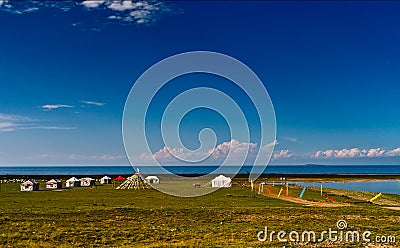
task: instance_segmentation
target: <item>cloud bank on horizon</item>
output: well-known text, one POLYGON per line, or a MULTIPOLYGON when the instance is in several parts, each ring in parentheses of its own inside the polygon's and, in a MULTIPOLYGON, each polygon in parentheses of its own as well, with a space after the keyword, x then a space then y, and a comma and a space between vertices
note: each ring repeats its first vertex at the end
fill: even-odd
MULTIPOLYGON (((310 161, 331 159, 342 160, 340 159, 361 158, 371 158, 400 157, 400 148, 396 148, 391 150, 386 150, 379 148, 363 149, 353 148, 351 149, 345 149, 335 150, 331 149, 324 151, 318 151, 313 154, 296 154, 286 149, 276 151, 272 154, 271 161, 272 163, 277 162, 291 162, 302 161, 298 159, 309 159, 310 161)), ((230 141, 221 143, 214 148, 208 151, 207 154, 198 154, 199 157, 209 156, 207 162, 211 164, 219 163, 225 159, 229 152, 233 153, 234 157, 241 158, 249 145, 249 153, 246 155, 252 158, 258 150, 258 145, 254 143, 246 143, 233 139, 230 141)), ((164 147, 153 154, 144 153, 139 156, 135 156, 135 162, 145 165, 147 163, 149 163, 155 159, 161 163, 170 164, 177 164, 179 161, 171 154, 176 154, 181 158, 190 159, 193 154, 185 154, 184 150, 175 148, 164 147)), ((273 143, 261 148, 262 149, 272 149, 273 143)), ((279 144, 276 140, 274 144, 279 144)))
MULTIPOLYGON (((139 156, 132 156, 135 158, 135 162, 145 164, 150 162, 154 159, 161 163, 175 163, 179 162, 174 155, 184 159, 191 160, 198 160, 198 158, 208 158, 203 161, 211 164, 216 163, 220 163, 224 161, 230 151, 232 154, 232 158, 236 161, 243 157, 248 157, 248 159, 254 159, 257 154, 259 146, 254 143, 241 142, 235 139, 233 139, 230 141, 219 144, 214 148, 204 153, 200 152, 197 154, 193 155, 193 153, 185 153, 185 151, 182 147, 181 149, 167 147, 165 146, 158 151, 153 154, 144 153, 139 156)), ((276 142, 265 145, 260 149, 271 150, 273 146, 276 142)))
POLYGON ((320 158, 324 159, 335 158, 341 159, 350 158, 368 158, 391 157, 399 157, 400 155, 400 148, 396 148, 391 150, 387 150, 379 148, 363 149, 356 148, 352 148, 350 149, 345 149, 335 150, 331 149, 323 151, 317 151, 313 156, 312 154, 312 158, 320 158))

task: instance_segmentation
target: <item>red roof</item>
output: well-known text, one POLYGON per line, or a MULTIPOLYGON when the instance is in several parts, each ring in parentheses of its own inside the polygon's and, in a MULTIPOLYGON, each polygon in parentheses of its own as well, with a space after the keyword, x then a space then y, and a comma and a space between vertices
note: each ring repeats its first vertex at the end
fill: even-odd
POLYGON ((117 176, 119 177, 113 179, 113 180, 120 181, 124 180, 126 179, 121 176, 117 176))

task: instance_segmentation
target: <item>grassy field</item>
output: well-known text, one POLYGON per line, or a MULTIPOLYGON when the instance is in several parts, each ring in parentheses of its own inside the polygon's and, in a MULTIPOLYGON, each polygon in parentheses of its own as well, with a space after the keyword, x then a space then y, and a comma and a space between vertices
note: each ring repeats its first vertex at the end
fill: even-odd
MULTIPOLYGON (((383 246, 370 242, 369 247, 400 247, 400 211, 395 208, 390 209, 386 206, 400 206, 400 195, 385 195, 375 204, 363 203, 374 194, 337 190, 331 190, 327 193, 339 202, 350 204, 343 207, 318 207, 284 201, 285 193, 277 200, 276 195, 281 186, 271 187, 269 196, 265 188, 263 195, 258 195, 255 191, 237 186, 220 190, 208 195, 192 198, 182 198, 166 195, 153 189, 141 190, 115 190, 112 185, 100 186, 93 189, 83 188, 64 189, 60 191, 45 190, 42 182, 40 192, 20 192, 18 183, 1 184, 0 197, 0 247, 73 247, 240 247, 365 247, 367 243, 357 242, 328 242, 317 243, 278 242, 276 235, 273 241, 259 242, 256 234, 267 226, 269 230, 288 232, 310 230, 319 233, 330 228, 337 230, 336 222, 342 219, 347 221, 348 226, 346 230, 370 231, 372 242, 377 235, 396 237, 396 243, 386 242, 383 246)), ((309 189, 304 196, 305 200, 317 202, 331 201, 325 197, 321 197, 319 192, 309 189)), ((293 187, 290 191, 289 197, 296 197, 302 189, 293 187)))

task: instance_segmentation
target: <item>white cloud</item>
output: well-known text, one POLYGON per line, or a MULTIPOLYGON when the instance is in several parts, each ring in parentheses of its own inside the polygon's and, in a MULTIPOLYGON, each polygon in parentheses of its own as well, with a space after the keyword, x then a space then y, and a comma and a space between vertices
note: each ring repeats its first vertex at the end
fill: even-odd
POLYGON ((49 104, 48 105, 44 105, 40 107, 46 110, 52 110, 62 108, 73 108, 73 106, 62 104, 57 104, 53 105, 49 104))
POLYGON ((35 12, 39 10, 39 8, 35 7, 31 7, 23 10, 24 13, 28 13, 35 12))
POLYGON ((113 155, 107 154, 93 155, 71 154, 44 153, 40 154, 35 154, 21 158, 32 163, 51 164, 54 162, 60 163, 73 164, 80 164, 82 163, 87 164, 126 164, 127 160, 125 155, 113 155))
MULTIPOLYGON (((135 162, 141 163, 152 162, 154 157, 158 161, 164 163, 177 163, 176 159, 171 153, 176 155, 181 158, 189 160, 210 155, 208 162, 215 163, 223 161, 227 156, 230 150, 233 159, 237 158, 238 159, 243 157, 246 153, 247 146, 249 146, 249 150, 248 157, 252 158, 257 155, 259 146, 255 143, 240 142, 234 139, 230 141, 222 143, 205 153, 200 153, 196 154, 186 153, 184 149, 164 147, 153 154, 149 154, 145 153, 135 158, 135 162)), ((316 159, 344 159, 367 158, 398 157, 400 157, 400 147, 391 150, 387 150, 379 148, 363 149, 356 148, 346 149, 330 149, 322 151, 318 151, 311 155, 311 158, 316 159)), ((286 149, 273 152, 272 159, 274 161, 306 161, 310 158, 310 154, 296 154, 286 149)), ((274 145, 279 144, 276 140, 262 147, 265 151, 270 152, 274 145)))
POLYGON ((146 19, 138 19, 137 22, 138 24, 145 23, 146 23, 146 19))
POLYGON ((88 1, 83 1, 82 4, 83 5, 87 8, 96 8, 98 7, 104 3, 106 2, 103 0, 90 0, 88 1))
POLYGON ((374 148, 367 151, 367 157, 380 157, 385 155, 386 151, 379 148, 374 148))
POLYGON ((11 122, 0 122, 0 128, 7 128, 13 125, 11 122))
POLYGON ((265 151, 270 151, 274 146, 279 144, 280 143, 276 140, 275 140, 271 142, 270 143, 265 145, 260 148, 265 151))
POLYGON ((102 106, 106 104, 105 103, 99 102, 90 101, 86 101, 82 100, 81 102, 88 105, 102 106))
POLYGON ((13 131, 14 129, 14 124, 11 122, 0 122, 0 130, 3 131, 13 131))
MULTIPOLYGON (((259 146, 255 143, 241 142, 233 138, 231 141, 221 143, 214 148, 206 152, 188 153, 182 148, 177 148, 163 147, 158 151, 151 155, 151 154, 144 153, 138 156, 134 156, 136 162, 143 163, 147 163, 152 162, 154 157, 158 161, 164 163, 170 163, 177 162, 177 160, 172 154, 184 160, 193 160, 197 161, 203 158, 209 157, 207 162, 211 163, 216 162, 221 162, 225 160, 230 152, 230 159, 240 161, 247 155, 247 161, 255 158, 259 150, 259 146)), ((272 147, 279 142, 275 140, 269 144, 263 146, 261 149, 265 151, 271 151, 272 147)))
POLYGON ((144 19, 148 17, 150 13, 150 11, 146 10, 137 10, 130 12, 130 16, 131 16, 138 19, 144 19))
POLYGON ((17 115, 12 115, 8 114, 0 113, 0 132, 10 132, 14 131, 19 128, 23 125, 27 125, 26 124, 34 121, 34 120, 28 117, 17 115))
POLYGON ((241 158, 246 155, 247 151, 249 156, 256 156, 256 154, 258 150, 258 146, 256 143, 252 143, 240 142, 238 140, 232 139, 231 141, 220 144, 216 147, 208 152, 212 153, 211 154, 211 158, 216 161, 219 161, 225 159, 228 155, 229 151, 232 155, 232 158, 241 158))
MULTIPOLYGON (((0 0, 0 11, 4 11, 15 14, 22 14, 40 11, 45 8, 59 10, 63 12, 68 12, 74 8, 83 8, 91 11, 85 11, 86 15, 90 15, 94 12, 103 14, 104 18, 103 22, 96 22, 97 25, 103 25, 111 22, 109 21, 118 22, 124 24, 152 24, 160 15, 168 14, 178 11, 173 9, 166 3, 154 0, 150 1, 115 0, 89 0, 80 2, 78 1, 10 1, 0 0)), ((90 30, 97 30, 96 27, 90 27, 90 23, 88 28, 86 25, 78 25, 82 28, 86 28, 90 30)))
POLYGON ((108 19, 112 20, 116 19, 117 20, 121 19, 121 17, 113 15, 109 16, 108 15, 108 19))
POLYGON ((140 156, 135 159, 137 159, 142 163, 152 162, 154 157, 157 161, 164 163, 168 163, 177 162, 177 158, 179 158, 188 161, 198 161, 203 160, 201 159, 207 157, 212 153, 212 149, 206 153, 207 152, 201 152, 193 153, 187 152, 182 148, 173 148, 167 147, 165 146, 158 151, 151 155, 146 153, 141 154, 140 156))
POLYGON ((299 142, 298 138, 294 137, 284 137, 283 139, 294 143, 298 143, 299 142))
POLYGON ((42 125, 38 120, 33 119, 29 117, 17 115, 12 115, 8 114, 0 113, 0 132, 10 132, 18 130, 42 129, 55 130, 66 130, 75 129, 75 127, 53 126, 42 125))
POLYGON ((76 127, 72 127, 56 126, 27 126, 25 127, 20 127, 19 129, 23 130, 38 129, 57 130, 69 130, 76 129, 76 127))
POLYGON ((274 153, 272 159, 274 160, 281 159, 285 159, 292 158, 293 156, 293 154, 288 150, 282 150, 278 152, 276 152, 274 153))
POLYGON ((115 12, 107 18, 113 20, 120 20, 127 23, 145 24, 149 24, 153 22, 156 17, 162 13, 172 12, 164 3, 155 1, 150 2, 146 1, 113 1, 109 4, 106 4, 106 8, 115 12))
POLYGON ((103 155, 99 157, 99 159, 104 161, 113 160, 117 160, 126 159, 126 156, 124 155, 103 155))
POLYGON ((50 154, 45 153, 41 154, 33 155, 25 157, 25 159, 30 160, 38 160, 43 159, 56 158, 60 158, 62 157, 54 154, 50 154))
POLYGON ((126 159, 126 156, 122 155, 111 155, 107 154, 101 155, 86 155, 74 154, 70 154, 68 157, 68 159, 72 160, 89 161, 110 161, 121 160, 126 159))
POLYGON ((9 114, 0 113, 0 121, 4 121, 21 122, 28 122, 35 121, 35 120, 29 117, 19 115, 15 115, 9 114))
POLYGON ((19 1, 8 1, 4 0, 6 1, 0 1, 0 10, 15 14, 19 14, 30 13, 38 11, 39 9, 38 7, 31 4, 32 3, 24 4, 19 1))
POLYGON ((387 152, 387 156, 391 157, 394 156, 400 156, 400 148, 396 148, 396 149, 391 150, 387 152))
POLYGON ((108 6, 109 9, 116 11, 122 11, 129 10, 137 8, 138 5, 140 5, 140 2, 136 3, 133 2, 128 0, 128 1, 123 0, 121 1, 114 1, 109 5, 108 6))
MULTIPOLYGON (((177 156, 183 159, 189 159, 191 155, 190 153, 185 153, 184 149, 180 148, 182 149, 174 148, 164 147, 152 155, 160 162, 171 162, 175 161, 175 157, 171 155, 170 151, 177 156)), ((144 153, 143 156, 145 156, 144 153)))
POLYGON ((349 149, 340 149, 338 150, 330 149, 323 151, 318 151, 311 157, 321 159, 334 158, 370 158, 385 157, 400 156, 400 148, 398 148, 391 150, 387 150, 379 148, 363 149, 356 148, 353 148, 349 149))

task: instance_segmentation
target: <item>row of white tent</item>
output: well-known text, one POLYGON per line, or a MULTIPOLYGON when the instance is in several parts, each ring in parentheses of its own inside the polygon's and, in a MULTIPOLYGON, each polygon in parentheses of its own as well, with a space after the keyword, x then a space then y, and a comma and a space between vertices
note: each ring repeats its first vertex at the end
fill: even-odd
MULTIPOLYGON (((77 179, 76 177, 72 177, 66 181, 66 187, 83 186, 91 186, 87 184, 95 181, 95 179, 89 178, 85 178, 77 179)), ((151 184, 159 184, 160 182, 158 177, 156 176, 147 176, 144 180, 146 183, 151 184)), ((111 184, 112 182, 112 178, 108 176, 105 176, 100 179, 99 180, 100 184, 111 184)))
MULTIPOLYGON (((94 184, 95 180, 96 179, 89 178, 85 178, 77 179, 76 177, 72 177, 66 181, 66 187, 86 186, 91 186, 94 184)), ((146 183, 151 185, 160 183, 159 178, 156 176, 147 176, 144 180, 146 183)), ((105 176, 100 179, 99 180, 100 184, 111 184, 112 182, 112 178, 108 176, 105 176)))
MULTIPOLYGON (((20 184, 20 190, 23 191, 35 191, 39 190, 39 183, 32 179, 30 179, 20 184)), ((51 189, 57 189, 62 188, 62 181, 61 181, 57 179, 52 179, 46 182, 46 188, 51 189)))
MULTIPOLYGON (((85 187, 89 187, 94 185, 96 180, 92 178, 88 177, 77 179, 76 177, 72 177, 66 181, 66 187, 79 187, 77 186, 85 187)), ((112 178, 107 176, 103 176, 99 181, 100 181, 100 184, 111 184, 112 182, 112 178)))
MULTIPOLYGON (((76 177, 72 177, 66 181, 66 187, 90 187, 95 185, 95 179, 88 177, 86 177, 78 179, 76 177)), ((34 191, 39 190, 39 183, 32 179, 23 182, 20 186, 21 191, 34 191)), ((46 182, 46 188, 51 189, 58 189, 62 188, 62 181, 58 179, 52 179, 46 182)), ((99 180, 101 185, 102 184, 110 184, 112 183, 112 179, 108 176, 104 176, 99 180)))
MULTIPOLYGON (((72 177, 66 181, 66 187, 87 187, 94 186, 96 180, 90 177, 86 177, 79 179, 75 177, 72 177)), ((219 175, 211 181, 211 186, 216 188, 231 187, 232 183, 231 178, 223 176, 224 175, 219 175)), ((39 190, 39 185, 36 181, 31 179, 21 183, 21 191, 30 191, 39 190)), ((62 181, 57 179, 53 179, 46 182, 46 188, 53 189, 57 189, 62 188, 62 181)), ((159 178, 155 176, 149 176, 145 178, 145 182, 150 185, 159 183, 159 178)), ((107 176, 103 176, 100 180, 100 184, 111 184, 113 179, 107 176)))

